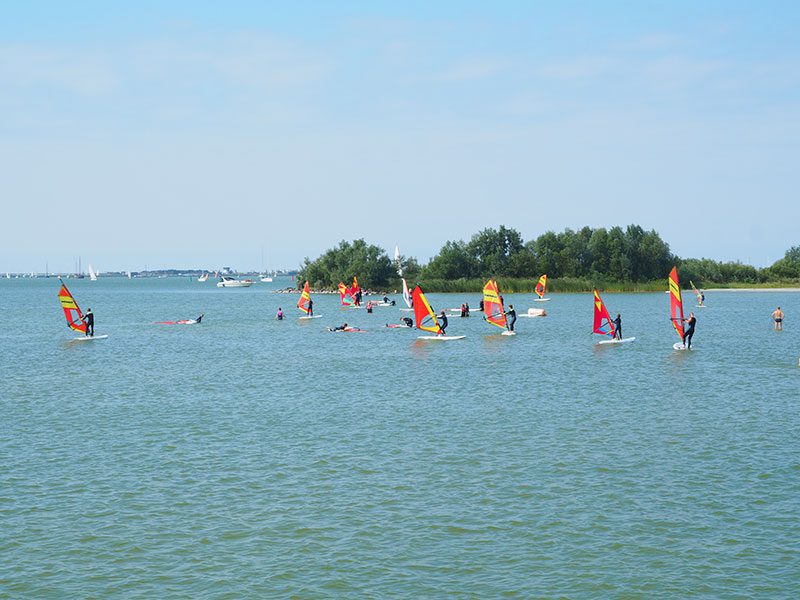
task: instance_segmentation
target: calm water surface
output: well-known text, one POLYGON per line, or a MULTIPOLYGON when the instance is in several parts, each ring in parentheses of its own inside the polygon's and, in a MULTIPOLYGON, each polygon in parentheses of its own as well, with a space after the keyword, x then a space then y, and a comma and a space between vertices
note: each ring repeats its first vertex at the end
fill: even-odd
MULTIPOLYGON (((317 321, 297 322, 292 308, 298 297, 271 292, 289 281, 225 290, 186 279, 67 281, 82 307, 92 306, 104 341, 73 343, 57 302, 58 280, 0 280, 0 292, 8 319, 0 336, 0 598, 464 597, 787 598, 800 596, 800 293, 710 293, 699 316, 693 353, 675 353, 666 294, 606 295, 607 305, 637 342, 620 347, 594 347, 591 294, 553 295, 545 319, 518 319, 518 336, 506 338, 480 318, 452 319, 449 332, 468 336, 463 342, 423 343, 413 331, 380 328, 406 314, 395 308, 376 308, 374 314, 338 308, 338 296, 316 296, 317 321), (788 315, 785 332, 773 332, 769 315, 779 303, 788 315), (154 321, 190 318, 207 313, 201 326, 155 326, 154 321), (345 322, 370 329, 367 333, 330 334, 323 328, 345 322), (271 319, 279 305, 293 317, 281 322, 271 319)), ((478 295, 430 295, 435 309, 478 303, 478 295)), ((535 305, 529 296, 507 294, 520 313, 535 305)))

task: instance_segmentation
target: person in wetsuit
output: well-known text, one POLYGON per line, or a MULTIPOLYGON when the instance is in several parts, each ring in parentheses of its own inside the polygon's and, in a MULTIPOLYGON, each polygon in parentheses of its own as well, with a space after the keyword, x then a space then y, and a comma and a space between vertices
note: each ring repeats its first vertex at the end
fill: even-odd
POLYGON ((202 320, 203 316, 204 318, 204 313, 201 313, 195 320, 197 324, 200 324, 202 320))
POLYGON ((343 325, 332 328, 333 329, 329 328, 329 331, 334 332, 340 331, 344 331, 347 329, 348 325, 349 324, 345 323, 343 325))
POLYGON ((615 333, 614 338, 621 340, 622 338, 622 321, 619 312, 616 317, 612 322, 615 328, 615 333))
POLYGON ((445 331, 448 325, 448 320, 446 314, 443 309, 440 313, 440 321, 439 323, 440 327, 440 331, 439 335, 446 336, 445 331))
POLYGON ((695 331, 696 319, 693 312, 690 312, 690 317, 687 319, 685 318, 682 320, 688 324, 688 329, 685 329, 684 334, 684 344, 687 349, 691 349, 691 342, 695 331))
POLYGON ((509 305, 509 310, 505 312, 507 319, 506 326, 509 331, 514 332, 514 325, 517 319, 516 312, 513 307, 513 305, 509 305))
POLYGON ((469 317, 470 315, 470 308, 468 303, 465 303, 465 317, 469 317))
POLYGON ((484 302, 482 298, 479 303, 479 310, 480 312, 484 312, 484 302))
POLYGON ((308 311, 306 315, 310 317, 313 316, 313 301, 309 297, 307 309, 308 311))
POLYGON ((405 324, 405 326, 409 327, 409 328, 413 326, 413 321, 411 318, 407 317, 404 317, 400 320, 405 324))
POLYGON ((80 319, 86 324, 86 330, 85 335, 93 338, 94 332, 94 316, 91 308, 87 308, 86 314, 80 319))

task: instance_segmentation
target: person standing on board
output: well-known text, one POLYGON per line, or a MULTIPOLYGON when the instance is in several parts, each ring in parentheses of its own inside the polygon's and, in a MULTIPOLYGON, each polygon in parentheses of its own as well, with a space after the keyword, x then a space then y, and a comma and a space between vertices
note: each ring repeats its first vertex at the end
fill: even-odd
POLYGON ((307 316, 309 317, 313 316, 313 301, 310 297, 308 300, 307 311, 307 316))
POLYGON ((508 330, 512 332, 514 331, 514 325, 517 319, 516 312, 513 307, 513 305, 509 305, 509 310, 505 313, 508 318, 506 324, 508 330))
POLYGON ((440 331, 439 335, 446 336, 445 331, 448 325, 448 319, 444 310, 441 310, 440 315, 440 331))
POLYGON ((465 317, 469 317, 470 315, 470 308, 468 303, 465 303, 465 317))
POLYGON ((782 330, 782 322, 785 316, 779 305, 776 310, 771 315, 775 323, 775 331, 782 330))
POLYGON ((690 316, 687 320, 685 317, 682 321, 688 323, 688 328, 684 332, 684 337, 683 339, 686 349, 691 349, 691 342, 695 331, 696 319, 693 312, 690 312, 690 316))
POLYGON ((615 339, 622 340, 622 326, 621 315, 618 313, 616 317, 612 322, 615 327, 615 339))
POLYGON ((86 330, 85 335, 93 338, 94 332, 94 316, 91 308, 87 308, 86 314, 80 319, 86 324, 86 330))

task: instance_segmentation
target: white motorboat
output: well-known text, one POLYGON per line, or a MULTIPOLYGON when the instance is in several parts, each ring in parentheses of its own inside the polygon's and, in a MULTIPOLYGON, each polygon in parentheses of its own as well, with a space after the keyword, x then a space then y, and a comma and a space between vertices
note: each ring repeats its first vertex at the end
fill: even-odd
POLYGON ((230 276, 224 275, 219 276, 220 281, 217 283, 217 287, 221 288, 232 287, 249 287, 253 285, 254 281, 250 279, 246 279, 240 280, 230 276))

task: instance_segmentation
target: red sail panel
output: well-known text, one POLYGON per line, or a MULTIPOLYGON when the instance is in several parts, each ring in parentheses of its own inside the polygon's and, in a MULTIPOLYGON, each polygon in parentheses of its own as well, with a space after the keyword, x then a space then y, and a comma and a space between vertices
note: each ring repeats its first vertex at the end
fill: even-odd
POLYGON ((351 288, 351 292, 353 295, 360 290, 358 282, 356 276, 354 276, 353 279, 352 287, 351 288))
POLYGON ((353 296, 349 288, 347 288, 341 281, 338 285, 338 289, 340 296, 341 304, 345 306, 353 306, 354 302, 353 296))
POLYGON ((668 281, 669 288, 670 306, 671 321, 677 333, 682 341, 684 338, 684 328, 683 324, 684 316, 680 284, 676 267, 673 267, 670 273, 668 281))
POLYGON ((605 306, 597 290, 594 290, 594 313, 593 332, 597 334, 606 335, 612 337, 615 335, 615 327, 605 306))
POLYGON ((308 281, 306 281, 302 292, 299 300, 297 306, 301 311, 307 314, 309 312, 308 305, 310 301, 310 292, 309 285, 308 281))
POLYGON ((500 297, 499 290, 496 282, 490 279, 483 288, 484 316, 485 320, 501 328, 506 328, 506 317, 502 301, 500 297))
POLYGON ((65 315, 68 327, 76 331, 86 334, 87 330, 86 324, 81 320, 83 316, 81 311, 73 297, 62 281, 58 296, 60 303, 65 315))
POLYGON ((536 285, 535 290, 536 294, 542 299, 545 295, 546 291, 547 275, 543 274, 539 279, 536 285))
POLYGON ((434 312, 422 290, 418 284, 414 289, 412 293, 413 308, 415 317, 415 324, 417 329, 428 331, 437 334, 441 334, 441 329, 437 320, 434 312))

